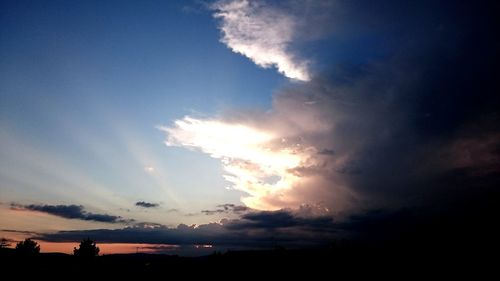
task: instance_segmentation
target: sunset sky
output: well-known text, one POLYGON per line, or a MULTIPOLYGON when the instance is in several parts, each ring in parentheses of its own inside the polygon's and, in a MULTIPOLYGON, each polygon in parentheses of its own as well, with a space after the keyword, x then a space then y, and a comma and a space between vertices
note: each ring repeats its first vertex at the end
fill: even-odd
POLYGON ((419 222, 438 213, 455 214, 467 197, 467 206, 477 211, 497 184, 500 167, 500 107, 497 64, 499 45, 492 30, 496 20, 487 1, 474 5, 465 1, 330 1, 38 1, 0 1, 0 235, 14 242, 29 237, 41 242, 43 252, 71 252, 76 243, 87 236, 97 241, 103 253, 148 252, 203 254, 218 249, 259 249, 283 245, 287 247, 308 247, 327 244, 335 239, 356 236, 367 222, 406 221, 418 215, 419 222))

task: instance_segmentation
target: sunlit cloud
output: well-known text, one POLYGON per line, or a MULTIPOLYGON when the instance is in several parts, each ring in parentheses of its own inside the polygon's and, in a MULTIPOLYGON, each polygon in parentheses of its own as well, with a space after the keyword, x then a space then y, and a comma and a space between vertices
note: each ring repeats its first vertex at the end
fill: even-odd
POLYGON ((277 132, 267 131, 249 124, 228 122, 220 120, 205 120, 188 117, 175 121, 174 127, 160 127, 167 135, 166 146, 180 146, 200 150, 214 158, 220 159, 226 173, 222 176, 230 183, 232 188, 246 192, 249 196, 242 198, 242 202, 248 207, 256 209, 273 210, 285 207, 295 207, 303 203, 290 196, 295 186, 303 180, 294 170, 309 164, 310 155, 316 153, 315 148, 298 146, 294 143, 285 142, 277 132))
POLYGON ((256 2, 252 2, 244 0, 237 0, 233 1, 218 1, 212 6, 216 11, 214 17, 221 20, 220 29, 222 32, 221 42, 227 45, 233 52, 241 54, 249 58, 256 64, 265 68, 276 67, 280 73, 289 78, 304 81, 310 80, 310 76, 307 65, 307 61, 298 59, 289 49, 290 44, 294 38, 296 27, 296 20, 292 15, 273 7, 256 2))
POLYGON ((215 120, 203 120, 186 117, 181 120, 177 120, 173 128, 161 127, 168 135, 166 146, 183 146, 195 149, 199 149, 215 158, 221 159, 222 163, 227 174, 223 176, 235 189, 247 192, 251 196, 242 200, 251 208, 266 208, 270 206, 261 206, 258 199, 270 193, 275 193, 290 187, 296 177, 287 171, 301 163, 300 156, 287 149, 273 149, 271 144, 276 137, 272 133, 263 131, 243 124, 233 124, 215 120), (268 183, 265 179, 273 176, 279 179, 274 183, 268 183))

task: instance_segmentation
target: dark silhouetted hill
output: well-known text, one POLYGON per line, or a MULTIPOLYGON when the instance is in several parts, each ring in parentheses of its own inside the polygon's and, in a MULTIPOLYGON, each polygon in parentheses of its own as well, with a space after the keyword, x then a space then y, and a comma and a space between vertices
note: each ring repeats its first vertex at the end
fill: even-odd
POLYGON ((480 252, 466 251, 458 245, 456 250, 434 251, 427 248, 409 247, 400 244, 388 245, 370 245, 356 241, 340 241, 325 249, 293 250, 232 251, 199 257, 188 257, 154 254, 115 254, 99 256, 91 260, 83 260, 71 255, 56 253, 42 253, 38 256, 27 258, 18 254, 13 249, 0 249, 2 268, 7 268, 21 277, 29 276, 72 277, 110 276, 114 277, 147 276, 182 276, 186 278, 197 277, 220 277, 227 278, 232 276, 259 277, 263 278, 271 276, 283 277, 305 276, 313 280, 330 276, 379 276, 424 277, 431 273, 435 276, 452 276, 474 274, 476 278, 490 273, 495 268, 495 260, 482 256, 480 252))

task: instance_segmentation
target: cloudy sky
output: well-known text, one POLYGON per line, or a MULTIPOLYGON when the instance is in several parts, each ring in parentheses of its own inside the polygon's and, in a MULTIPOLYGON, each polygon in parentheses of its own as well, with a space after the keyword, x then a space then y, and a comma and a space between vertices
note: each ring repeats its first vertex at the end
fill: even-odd
MULTIPOLYGON (((474 226, 483 228, 498 195, 500 152, 499 44, 493 31, 496 7, 485 1, 420 1, 410 4, 397 1, 258 1, 232 0, 224 1, 2 1, 0 5, 0 235, 14 242, 29 236, 41 242, 43 251, 71 252, 75 243, 88 236, 99 242, 104 253, 137 251, 198 253, 229 248, 309 247, 327 245, 338 239, 395 235, 397 227, 408 229, 408 224, 429 227, 429 218, 439 216, 454 222, 474 217, 474 226)), ((444 232, 458 227, 451 223, 444 232)))

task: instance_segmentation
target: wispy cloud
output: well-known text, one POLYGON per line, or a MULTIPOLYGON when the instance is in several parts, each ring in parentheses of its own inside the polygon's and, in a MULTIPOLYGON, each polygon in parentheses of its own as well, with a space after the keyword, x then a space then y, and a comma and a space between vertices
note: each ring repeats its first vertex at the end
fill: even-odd
POLYGON ((229 213, 239 214, 250 211, 252 210, 248 207, 240 205, 230 204, 228 203, 226 204, 217 205, 217 208, 212 210, 202 210, 201 212, 207 215, 211 215, 224 213, 228 214, 229 213))
POLYGON ((296 25, 296 20, 293 15, 287 13, 273 6, 258 2, 243 0, 236 0, 232 1, 219 1, 213 4, 212 8, 215 10, 214 17, 221 20, 220 29, 222 33, 221 41, 225 44, 233 51, 249 58, 255 63, 261 67, 268 68, 273 66, 277 68, 279 72, 289 78, 304 81, 308 81, 310 77, 307 65, 307 61, 300 59, 290 51, 289 47, 295 35, 296 25))
POLYGON ((201 213, 204 213, 206 215, 212 215, 220 213, 224 213, 225 211, 222 209, 217 209, 213 210, 202 210, 201 213))
POLYGON ((11 209, 15 210, 32 211, 41 212, 60 217, 70 219, 76 219, 88 221, 104 222, 109 223, 128 223, 134 221, 125 219, 119 216, 110 215, 106 214, 98 214, 85 211, 83 206, 79 205, 37 205, 33 204, 29 205, 24 205, 13 203, 11 205, 11 209))

